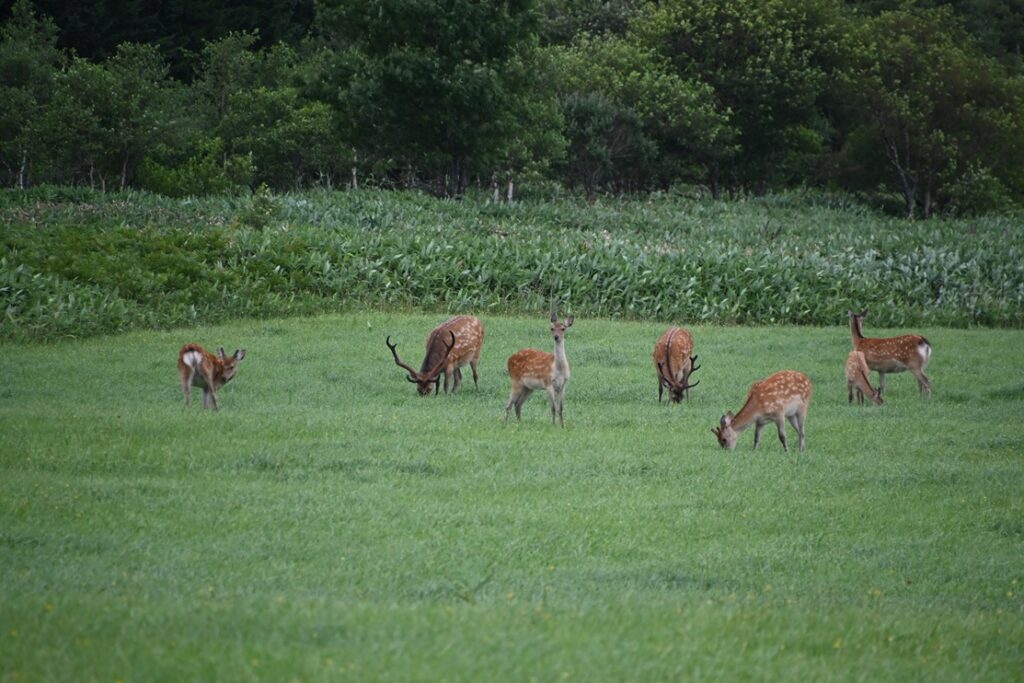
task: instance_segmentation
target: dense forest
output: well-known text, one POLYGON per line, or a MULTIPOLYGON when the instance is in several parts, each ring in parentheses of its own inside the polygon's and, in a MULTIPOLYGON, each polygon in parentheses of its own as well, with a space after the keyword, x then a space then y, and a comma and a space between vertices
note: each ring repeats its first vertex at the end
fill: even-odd
POLYGON ((738 194, 802 186, 860 194, 914 217, 1003 211, 1024 204, 1024 6, 1017 0, 900 1, 776 0, 503 0, 317 0, 212 2, 208 0, 76 2, 15 0, 0 3, 0 168, 4 186, 21 188, 48 183, 110 189, 137 188, 176 197, 266 188, 282 191, 312 187, 403 187, 456 197, 471 189, 509 200, 523 191, 547 195, 651 192, 738 194))

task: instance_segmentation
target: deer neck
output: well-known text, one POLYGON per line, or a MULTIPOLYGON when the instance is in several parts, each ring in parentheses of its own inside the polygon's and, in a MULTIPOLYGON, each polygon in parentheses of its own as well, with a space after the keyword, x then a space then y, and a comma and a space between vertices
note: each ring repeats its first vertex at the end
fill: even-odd
POLYGON ((556 375, 563 376, 568 376, 570 372, 569 364, 566 355, 563 336, 561 339, 555 342, 554 355, 554 370, 556 375))
POLYGON ((851 317, 850 322, 852 342, 855 348, 860 341, 864 339, 858 318, 851 317))
POLYGON ((750 426, 755 420, 758 414, 754 406, 753 398, 751 396, 740 410, 734 417, 731 424, 732 429, 738 433, 742 432, 750 426))

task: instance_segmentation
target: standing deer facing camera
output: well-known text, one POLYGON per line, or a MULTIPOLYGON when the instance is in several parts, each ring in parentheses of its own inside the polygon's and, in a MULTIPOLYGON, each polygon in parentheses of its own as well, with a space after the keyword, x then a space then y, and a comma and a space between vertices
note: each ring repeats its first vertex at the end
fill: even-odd
POLYGON ((553 312, 551 316, 551 330, 554 341, 554 354, 531 348, 521 350, 512 355, 508 360, 507 366, 512 385, 511 393, 505 409, 504 419, 507 423, 509 412, 514 405, 517 422, 521 417, 521 408, 533 390, 543 389, 547 392, 551 408, 553 427, 557 416, 559 424, 564 428, 563 411, 565 389, 570 377, 570 367, 566 356, 564 342, 565 331, 574 323, 574 316, 570 316, 560 323, 557 318, 557 314, 553 312))
POLYGON ((848 385, 848 392, 849 404, 853 403, 855 390, 858 398, 859 405, 863 406, 865 393, 875 405, 882 405, 883 401, 880 395, 880 391, 872 387, 868 378, 869 370, 863 353, 858 351, 851 351, 846 362, 845 369, 848 385))
POLYGON ((223 347, 219 348, 217 355, 207 352, 198 344, 191 343, 183 346, 179 352, 178 365, 186 409, 190 406, 192 385, 202 388, 203 408, 219 409, 219 402, 216 392, 234 377, 237 364, 243 360, 246 353, 245 349, 236 350, 232 356, 227 356, 223 347))
POLYGON ((862 333, 862 320, 867 312, 867 308, 858 313, 848 311, 853 346, 854 350, 863 352, 868 368, 879 373, 879 396, 885 390, 885 373, 897 373, 909 370, 917 378, 920 394, 931 396, 930 380, 924 373, 932 353, 932 348, 927 339, 919 335, 905 335, 887 338, 865 338, 862 333))
POLYGON ((659 402, 662 401, 664 387, 668 385, 671 402, 680 402, 684 395, 689 400, 689 390, 699 384, 699 380, 689 385, 689 376, 701 367, 695 364, 697 356, 691 355, 694 347, 692 334, 687 330, 673 326, 661 336, 656 343, 653 354, 653 359, 657 370, 659 383, 659 402))
POLYGON ((731 411, 722 416, 719 428, 711 428, 722 447, 729 450, 735 449, 739 434, 751 425, 755 424, 754 449, 758 448, 763 427, 771 421, 777 425, 779 438, 784 448, 788 452, 785 424, 786 418, 798 432, 800 451, 804 450, 805 445, 804 424, 812 393, 812 386, 808 377, 799 371, 785 370, 771 375, 765 379, 754 383, 749 391, 746 403, 735 417, 731 411))
POLYGON ((391 351, 397 365, 407 371, 409 382, 416 383, 419 395, 424 396, 430 394, 432 387, 436 395, 439 391, 440 377, 443 370, 444 376, 444 389, 447 394, 451 382, 453 394, 460 388, 462 379, 460 368, 469 364, 473 372, 474 385, 478 387, 478 373, 477 368, 484 338, 484 328, 478 319, 472 316, 456 316, 438 326, 431 331, 426 340, 426 354, 419 372, 399 359, 396 349, 397 345, 390 342, 390 335, 386 340, 386 344, 391 351))

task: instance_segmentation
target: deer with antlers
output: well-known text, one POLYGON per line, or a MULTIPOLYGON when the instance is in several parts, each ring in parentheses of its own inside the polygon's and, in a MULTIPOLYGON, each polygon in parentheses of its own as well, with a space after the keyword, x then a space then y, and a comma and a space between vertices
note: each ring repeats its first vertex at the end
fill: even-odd
POLYGON ((754 449, 758 448, 762 430, 767 423, 774 422, 777 426, 779 438, 784 448, 788 453, 785 423, 787 418, 799 435, 799 447, 802 452, 805 447, 804 424, 812 393, 812 386, 808 377, 800 372, 787 369, 771 375, 763 380, 754 383, 748 393, 746 403, 735 416, 731 411, 722 416, 719 428, 711 428, 722 447, 731 450, 735 448, 739 434, 750 426, 755 424, 754 449))
POLYGON ((444 390, 447 395, 451 383, 453 394, 460 388, 462 380, 461 368, 468 364, 472 370, 474 385, 478 388, 478 364, 484 338, 484 329, 482 323, 474 316, 457 316, 446 321, 432 330, 426 340, 426 354, 419 372, 402 361, 397 354, 397 344, 392 344, 388 335, 385 343, 391 351, 396 364, 408 373, 407 381, 417 384, 418 395, 427 396, 433 388, 435 395, 439 392, 441 374, 444 373, 444 390))
POLYGON ((877 371, 879 375, 879 396, 885 390, 885 373, 895 373, 910 371, 917 378, 920 394, 931 396, 930 380, 924 373, 932 353, 932 347, 927 339, 919 335, 904 335, 886 338, 865 338, 862 333, 862 321, 867 313, 867 308, 858 313, 848 310, 853 348, 863 354, 869 369, 877 371))
POLYGON ((875 405, 883 405, 883 400, 880 395, 880 391, 871 386, 868 375, 869 369, 863 353, 858 351, 851 351, 846 361, 845 370, 848 386, 848 393, 849 403, 852 404, 856 392, 859 404, 863 407, 865 393, 875 405))
POLYGON ((216 392, 236 375, 237 364, 245 358, 246 353, 245 349, 236 350, 233 355, 227 356, 223 347, 219 348, 216 355, 207 351, 197 344, 189 342, 180 349, 178 359, 178 366, 186 408, 190 407, 191 399, 191 387, 196 386, 202 388, 203 408, 219 409, 219 402, 216 392))
POLYGON ((694 347, 692 335, 688 330, 673 326, 659 338, 654 348, 653 359, 658 375, 658 387, 659 402, 662 401, 664 387, 669 387, 670 402, 680 402, 684 396, 689 400, 690 389, 699 384, 699 380, 693 384, 689 384, 690 375, 701 367, 696 364, 697 356, 691 355, 694 347))
POLYGON ((535 390, 543 389, 547 392, 550 403, 553 427, 557 418, 560 425, 564 428, 563 411, 565 389, 570 377, 570 369, 565 350, 564 342, 565 332, 574 323, 574 316, 570 316, 562 322, 558 321, 557 314, 553 312, 551 316, 551 330, 554 341, 554 354, 531 348, 521 350, 512 355, 508 360, 507 366, 512 385, 511 393, 505 408, 505 421, 507 422, 510 410, 514 407, 517 421, 521 419, 521 408, 530 395, 535 390))

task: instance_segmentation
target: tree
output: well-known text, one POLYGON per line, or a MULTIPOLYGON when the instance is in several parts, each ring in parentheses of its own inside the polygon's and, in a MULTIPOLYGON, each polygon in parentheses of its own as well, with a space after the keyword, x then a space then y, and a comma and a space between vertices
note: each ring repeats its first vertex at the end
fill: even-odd
POLYGON ((22 188, 28 183, 31 165, 39 150, 39 142, 32 129, 42 110, 52 95, 53 78, 63 63, 63 56, 57 48, 57 28, 51 20, 35 15, 30 0, 17 0, 12 8, 11 18, 0 28, 0 161, 6 169, 8 184, 22 188))
POLYGON ((634 23, 642 44, 664 56, 683 81, 706 84, 712 91, 715 111, 729 113, 729 122, 736 132, 737 152, 726 179, 733 185, 762 191, 771 186, 786 185, 806 176, 817 158, 824 152, 829 130, 818 102, 834 64, 832 52, 836 49, 839 6, 832 0, 668 0, 634 23))
POLYGON ((352 123, 352 134, 363 148, 370 147, 390 175, 404 175, 407 183, 415 183, 423 173, 436 191, 451 195, 461 194, 474 170, 479 173, 493 155, 494 139, 504 134, 499 125, 507 120, 508 107, 522 94, 523 81, 510 75, 512 60, 535 43, 536 23, 530 0, 484 3, 471 0, 324 0, 318 6, 318 24, 337 51, 339 68, 346 76, 336 104, 352 123))
POLYGON ((963 189, 968 178, 979 180, 997 181, 1006 193, 1020 199, 1024 190, 1018 161, 1024 146, 1024 105, 1020 81, 1008 78, 997 62, 982 55, 948 9, 924 10, 913 9, 882 13, 864 27, 857 63, 850 86, 866 116, 862 124, 866 130, 853 140, 879 146, 902 195, 907 217, 928 216, 950 200, 949 189, 958 184, 963 189))

